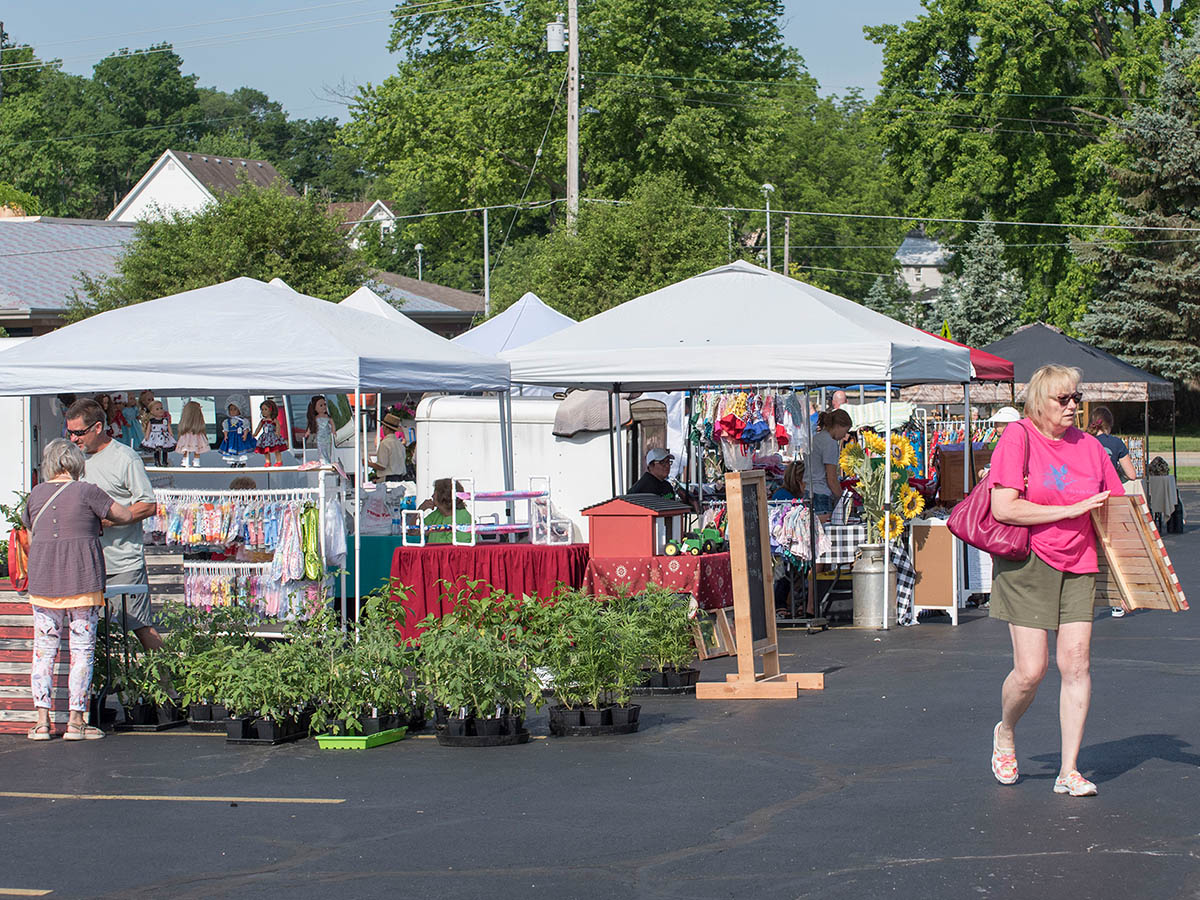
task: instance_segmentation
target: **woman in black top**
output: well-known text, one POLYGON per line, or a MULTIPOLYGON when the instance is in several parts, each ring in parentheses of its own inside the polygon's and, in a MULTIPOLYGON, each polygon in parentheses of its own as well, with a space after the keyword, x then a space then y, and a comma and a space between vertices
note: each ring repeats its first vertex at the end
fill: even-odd
MULTIPOLYGON (((1122 483, 1135 481, 1137 476, 1126 445, 1122 440, 1111 433, 1114 426, 1114 419, 1110 410, 1104 406, 1097 406, 1091 410, 1087 431, 1096 437, 1106 451, 1122 483)), ((1124 608, 1120 606, 1113 606, 1110 613, 1114 617, 1122 617, 1125 613, 1124 608)))
POLYGON ((1114 426, 1114 419, 1110 410, 1104 406, 1096 406, 1091 412, 1087 431, 1096 437, 1104 447, 1122 482, 1132 481, 1137 477, 1127 447, 1122 440, 1111 433, 1114 426))

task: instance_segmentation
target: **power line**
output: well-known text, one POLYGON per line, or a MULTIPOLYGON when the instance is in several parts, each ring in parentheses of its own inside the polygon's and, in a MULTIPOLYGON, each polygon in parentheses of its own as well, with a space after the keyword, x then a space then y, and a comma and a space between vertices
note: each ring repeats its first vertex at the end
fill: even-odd
MULTIPOLYGON (((872 220, 884 220, 908 222, 927 222, 945 224, 989 224, 999 226, 1061 228, 1091 230, 1155 231, 1183 233, 1200 233, 1200 226, 1150 226, 1078 223, 1030 222, 1012 220, 995 220, 936 217, 920 215, 902 215, 872 214, 785 209, 771 207, 774 214, 835 218, 854 218, 872 220)), ((748 208, 732 206, 714 206, 694 204, 690 208, 712 211, 728 212, 765 213, 766 208, 748 208)), ((622 205, 632 201, 597 198, 581 198, 582 202, 622 205)))

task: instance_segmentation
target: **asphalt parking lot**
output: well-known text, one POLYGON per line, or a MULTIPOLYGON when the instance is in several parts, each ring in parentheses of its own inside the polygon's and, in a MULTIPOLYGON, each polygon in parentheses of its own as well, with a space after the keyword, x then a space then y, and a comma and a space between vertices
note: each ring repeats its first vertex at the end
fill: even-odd
MULTIPOLYGON (((1200 894, 1197 796, 1200 785, 1200 725, 1196 713, 1200 612, 1097 616, 1093 655, 1094 696, 1080 767, 1099 787, 1099 797, 1073 800, 1050 792, 1058 763, 1057 676, 1052 672, 1017 735, 1021 780, 1009 788, 994 783, 988 765, 1000 683, 1010 663, 1005 627, 973 611, 954 629, 946 619, 885 633, 839 628, 822 634, 782 633, 785 668, 826 673, 826 689, 789 701, 646 700, 639 734, 605 739, 539 738, 523 746, 482 750, 448 749, 424 735, 368 751, 320 751, 313 740, 272 748, 226 746, 222 737, 179 732, 119 735, 100 742, 35 744, 18 737, 0 736, 0 831, 6 851, 0 891, 51 891, 54 897, 412 896, 427 897, 699 898, 1030 897, 1193 897, 1200 894)), ((1200 528, 1166 539, 1185 589, 1200 590, 1200 528)), ((719 678, 734 665, 727 658, 706 664, 705 678, 719 678)), ((536 735, 547 734, 544 711, 530 722, 536 735)), ((1189 493, 1189 509, 1200 511, 1200 494, 1189 493)))

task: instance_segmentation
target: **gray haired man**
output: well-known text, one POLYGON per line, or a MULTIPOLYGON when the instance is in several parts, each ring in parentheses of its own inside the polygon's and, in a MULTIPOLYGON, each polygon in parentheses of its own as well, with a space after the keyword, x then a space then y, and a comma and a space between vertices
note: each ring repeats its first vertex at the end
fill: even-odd
MULTIPOLYGON (((131 507, 133 524, 119 525, 105 520, 101 540, 105 561, 107 585, 149 584, 145 561, 141 521, 154 514, 156 506, 153 489, 141 459, 133 449, 110 438, 105 429, 106 417, 102 407, 93 399, 80 399, 66 410, 66 425, 70 440, 84 452, 87 458, 83 480, 102 488, 114 501, 131 507)), ((132 597, 127 607, 129 625, 146 650, 162 647, 161 637, 154 627, 149 593, 132 597)), ((110 601, 109 614, 114 621, 121 615, 121 608, 110 601)))

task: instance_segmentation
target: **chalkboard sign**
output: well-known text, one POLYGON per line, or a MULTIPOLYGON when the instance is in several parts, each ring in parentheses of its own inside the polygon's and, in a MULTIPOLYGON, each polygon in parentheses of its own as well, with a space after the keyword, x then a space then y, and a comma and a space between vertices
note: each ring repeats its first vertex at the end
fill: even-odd
POLYGON ((770 574, 773 570, 770 554, 770 539, 766 497, 767 489, 765 472, 757 470, 726 473, 725 481, 728 516, 727 534, 729 543, 735 619, 738 671, 720 682, 698 682, 695 695, 699 700, 723 698, 768 699, 796 698, 800 688, 824 689, 824 673, 781 673, 770 574), (757 656, 762 658, 762 672, 758 671, 757 656))
POLYGON ((767 639, 766 593, 764 583, 764 550, 760 538, 760 485, 753 480, 743 485, 741 512, 745 545, 745 563, 749 594, 752 638, 756 643, 767 639))

